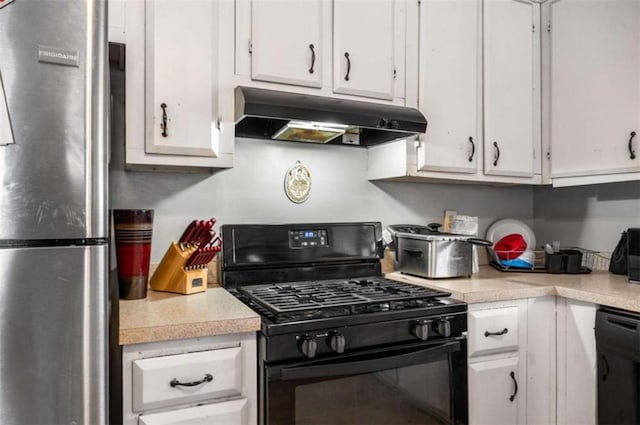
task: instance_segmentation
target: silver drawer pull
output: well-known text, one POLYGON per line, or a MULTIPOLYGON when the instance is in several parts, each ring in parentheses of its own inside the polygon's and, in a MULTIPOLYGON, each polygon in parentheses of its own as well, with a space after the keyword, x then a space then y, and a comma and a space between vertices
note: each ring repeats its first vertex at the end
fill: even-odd
POLYGON ((213 376, 210 374, 205 374, 204 378, 203 379, 199 381, 185 382, 184 383, 179 381, 175 378, 171 381, 170 382, 170 386, 173 387, 181 386, 190 387, 198 386, 199 385, 210 382, 213 380, 213 376))
POLYGON ((485 331, 484 335, 486 336, 484 337, 495 336, 499 336, 504 335, 508 333, 508 328, 504 328, 502 331, 496 332, 491 332, 485 331))

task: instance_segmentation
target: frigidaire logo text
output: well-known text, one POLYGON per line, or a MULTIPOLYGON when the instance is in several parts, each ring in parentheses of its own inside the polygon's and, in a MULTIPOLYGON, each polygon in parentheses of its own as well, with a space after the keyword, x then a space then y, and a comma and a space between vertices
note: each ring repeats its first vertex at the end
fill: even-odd
POLYGON ((57 47, 37 45, 38 55, 38 62, 68 66, 79 67, 79 62, 80 52, 75 49, 70 49, 57 47))
POLYGON ((0 0, 0 9, 6 6, 14 1, 15 0, 0 0))
POLYGON ((40 55, 52 58, 62 59, 67 60, 76 61, 78 60, 78 56, 77 55, 67 54, 61 52, 57 52, 47 51, 43 50, 40 55))

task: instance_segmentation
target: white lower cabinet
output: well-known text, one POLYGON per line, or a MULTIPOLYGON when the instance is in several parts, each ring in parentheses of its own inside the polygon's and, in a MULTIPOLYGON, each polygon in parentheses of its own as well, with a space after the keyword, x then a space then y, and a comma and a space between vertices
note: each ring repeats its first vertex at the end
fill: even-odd
POLYGON ((555 297, 536 298, 476 304, 469 305, 468 322, 468 345, 469 425, 523 424, 549 424, 555 422, 556 397, 555 386, 556 345, 555 324, 555 297))
POLYGON ((557 424, 570 425, 595 425, 597 421, 597 392, 595 322, 597 305, 589 303, 558 297, 557 302, 557 336, 558 340, 557 353, 557 389, 558 395, 557 424))
POLYGON ((521 403, 523 384, 522 362, 517 356, 494 360, 474 363, 469 364, 469 407, 471 424, 508 425, 523 423, 520 419, 525 403, 521 403))
POLYGON ((139 416, 139 425, 179 425, 214 424, 243 424, 247 423, 247 408, 248 402, 245 398, 236 400, 182 409, 174 411, 139 416))
POLYGON ((254 333, 218 336, 123 346, 123 424, 130 425, 222 424, 229 425, 255 424, 257 420, 257 381, 256 338, 254 333))

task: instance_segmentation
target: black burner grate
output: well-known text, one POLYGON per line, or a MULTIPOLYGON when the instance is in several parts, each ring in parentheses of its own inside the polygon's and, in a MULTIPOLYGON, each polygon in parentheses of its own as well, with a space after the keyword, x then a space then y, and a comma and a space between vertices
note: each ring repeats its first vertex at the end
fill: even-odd
POLYGON ((434 298, 450 296, 447 293, 418 286, 377 277, 355 279, 299 282, 243 286, 239 288, 240 292, 273 314, 278 321, 287 320, 299 320, 307 318, 330 317, 371 312, 423 307, 438 304, 434 298))

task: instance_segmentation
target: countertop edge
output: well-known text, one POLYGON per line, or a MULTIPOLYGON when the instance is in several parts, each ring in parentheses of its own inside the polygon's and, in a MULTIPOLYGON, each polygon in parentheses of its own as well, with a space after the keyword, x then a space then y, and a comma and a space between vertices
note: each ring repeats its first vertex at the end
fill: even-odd
POLYGON ((465 302, 469 304, 475 304, 551 296, 557 296, 578 301, 617 308, 640 313, 640 293, 640 286, 628 286, 622 279, 606 273, 589 275, 570 275, 579 280, 573 282, 565 280, 567 275, 563 275, 565 281, 558 281, 557 275, 513 273, 508 276, 501 276, 491 269, 483 268, 484 276, 476 276, 469 279, 454 279, 432 280, 410 275, 405 275, 398 272, 388 273, 386 277, 392 279, 444 291, 451 293, 451 297, 465 302), (485 280, 491 284, 487 289, 479 289, 478 283, 485 280), (496 280, 501 283, 496 287, 496 280))
POLYGON ((452 298, 471 304, 498 301, 507 301, 511 300, 556 295, 556 289, 554 285, 547 285, 543 286, 535 285, 531 285, 526 288, 516 288, 500 290, 494 290, 465 292, 459 291, 449 288, 444 288, 438 284, 439 280, 429 280, 414 276, 397 273, 392 273, 385 276, 390 279, 401 281, 451 293, 452 298))
POLYGON ((600 293, 593 291, 558 286, 556 289, 557 295, 566 298, 584 302, 622 309, 635 312, 640 312, 638 306, 638 302, 631 299, 613 295, 600 293))
POLYGON ((255 317, 239 318, 227 320, 223 320, 208 322, 186 323, 182 324, 122 329, 119 330, 119 335, 118 342, 120 346, 144 343, 164 341, 211 336, 258 331, 261 327, 260 316, 255 317))
POLYGON ((463 300, 469 304, 474 304, 488 302, 508 301, 520 299, 533 298, 558 295, 555 286, 544 286, 540 287, 523 289, 509 289, 502 291, 494 291, 489 294, 486 292, 472 292, 467 294, 463 294, 463 300))

